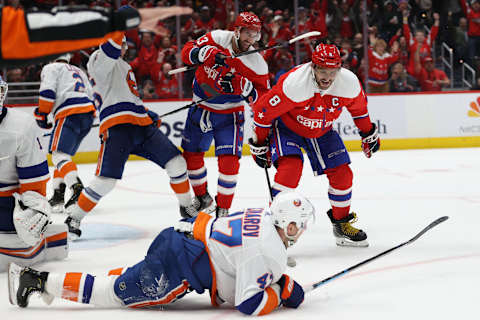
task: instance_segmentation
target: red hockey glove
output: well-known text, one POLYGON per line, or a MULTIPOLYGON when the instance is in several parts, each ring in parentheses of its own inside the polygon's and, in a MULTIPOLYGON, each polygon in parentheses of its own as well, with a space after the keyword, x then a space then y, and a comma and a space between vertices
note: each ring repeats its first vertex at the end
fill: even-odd
POLYGON ((44 129, 50 129, 54 126, 52 124, 48 122, 48 113, 46 113, 40 112, 38 106, 34 111, 34 116, 38 126, 44 129))
POLYGON ((252 138, 249 138, 248 142, 252 156, 257 165, 262 168, 270 168, 272 164, 271 154, 269 146, 267 142, 263 145, 258 144, 254 142, 252 138))
POLYGON ((359 132, 361 137, 362 137, 362 149, 364 153, 367 158, 370 158, 372 154, 379 150, 380 146, 380 139, 378 133, 378 129, 375 123, 372 123, 372 129, 367 133, 359 132))
POLYGON ((300 284, 299 284, 290 277, 284 273, 277 283, 281 289, 280 293, 281 295, 281 299, 283 306, 290 308, 297 308, 304 300, 304 291, 300 284))

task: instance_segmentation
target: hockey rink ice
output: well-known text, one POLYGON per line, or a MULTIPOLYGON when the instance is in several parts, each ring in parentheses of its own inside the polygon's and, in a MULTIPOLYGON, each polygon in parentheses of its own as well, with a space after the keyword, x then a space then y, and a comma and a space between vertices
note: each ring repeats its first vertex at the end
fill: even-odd
MULTIPOLYGON (((367 231, 370 246, 366 248, 336 247, 326 212, 329 207, 326 176, 314 177, 307 161, 298 190, 308 197, 316 208, 316 221, 289 252, 297 261, 297 266, 285 271, 301 284, 311 284, 408 240, 438 217, 448 215, 450 219, 429 231, 416 241, 317 289, 305 296, 305 300, 299 309, 280 309, 261 319, 366 319, 370 320, 441 319, 478 319, 478 309, 480 281, 480 149, 438 149, 391 151, 380 151, 367 160, 361 152, 351 152, 354 177, 352 210, 358 213, 359 221, 354 225, 367 231)), ((83 237, 71 246, 69 258, 65 261, 44 263, 36 266, 37 270, 87 272, 96 275, 105 275, 108 270, 122 266, 130 266, 142 259, 151 241, 160 230, 171 225, 180 217, 176 200, 170 189, 166 172, 146 161, 132 161, 127 164, 123 179, 117 185, 82 222, 83 237)), ((207 293, 200 295, 192 293, 161 310, 102 309, 57 299, 48 307, 36 295, 31 298, 29 308, 23 309, 9 305, 6 272, 0 276, 0 314, 3 319, 27 319, 31 320, 58 319, 104 320, 111 319, 230 319, 247 317, 225 304, 218 309, 211 307, 207 293)), ((241 161, 239 181, 231 212, 238 208, 263 206, 269 201, 264 171, 256 166, 250 156, 244 156, 241 161)), ((216 190, 217 168, 216 158, 206 158, 209 175, 209 190, 213 196, 216 190)), ((95 164, 79 165, 80 176, 87 185, 94 173, 95 164)), ((57 222, 66 218, 61 215, 52 215, 57 222)), ((274 169, 270 169, 270 176, 273 184, 274 169)))

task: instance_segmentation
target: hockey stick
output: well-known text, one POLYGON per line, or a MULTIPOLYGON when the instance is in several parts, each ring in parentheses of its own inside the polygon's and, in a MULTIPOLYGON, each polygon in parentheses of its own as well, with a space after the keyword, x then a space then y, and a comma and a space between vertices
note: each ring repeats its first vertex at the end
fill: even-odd
POLYGON ((269 191, 270 196, 270 200, 273 201, 273 193, 272 189, 267 165, 265 163, 264 170, 265 168, 265 172, 267 183, 267 184, 269 191))
MULTIPOLYGON (((298 36, 291 39, 287 41, 273 45, 259 48, 254 50, 242 52, 238 54, 234 54, 231 58, 239 58, 239 57, 267 50, 274 49, 282 47, 287 47, 292 44, 300 40, 307 38, 321 35, 321 32, 317 31, 311 31, 298 36)), ((195 65, 187 66, 171 70, 167 74, 172 75, 192 70, 196 69, 200 65, 198 64, 195 65)))
POLYGON ((200 103, 207 101, 214 98, 218 97, 221 94, 217 94, 212 96, 211 96, 189 104, 179 108, 166 113, 158 116, 160 117, 158 118, 162 118, 164 117, 170 115, 197 105, 200 103))
POLYGON ((359 267, 364 265, 399 248, 400 248, 415 241, 428 231, 439 224, 445 221, 450 217, 444 216, 437 219, 431 223, 412 238, 411 239, 396 246, 378 254, 357 264, 350 267, 331 276, 313 284, 307 287, 304 291, 306 292, 310 292, 315 289, 331 281, 343 276, 359 267))

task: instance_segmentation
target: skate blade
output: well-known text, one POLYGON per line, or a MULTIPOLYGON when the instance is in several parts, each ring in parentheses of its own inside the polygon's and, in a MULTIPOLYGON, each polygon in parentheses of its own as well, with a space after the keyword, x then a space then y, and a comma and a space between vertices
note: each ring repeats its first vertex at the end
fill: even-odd
POLYGON ((53 301, 55 297, 52 295, 46 292, 43 292, 41 295, 41 297, 45 304, 50 305, 53 301))
POLYGON ((352 247, 368 247, 369 245, 368 240, 356 241, 349 240, 345 238, 336 238, 336 242, 337 246, 352 247))
POLYGON ((19 282, 19 278, 22 267, 12 262, 10 262, 8 268, 8 282, 9 300, 12 305, 17 305, 16 293, 18 286, 19 282))
POLYGON ((292 267, 292 268, 296 266, 296 264, 297 264, 295 259, 294 258, 289 256, 288 258, 287 256, 287 266, 292 267))
POLYGON ((80 238, 77 234, 69 232, 68 231, 68 235, 67 236, 69 241, 75 241, 79 239, 80 238))
POLYGON ((214 201, 212 201, 212 203, 207 207, 201 210, 199 210, 208 214, 210 214, 216 210, 216 205, 214 201))

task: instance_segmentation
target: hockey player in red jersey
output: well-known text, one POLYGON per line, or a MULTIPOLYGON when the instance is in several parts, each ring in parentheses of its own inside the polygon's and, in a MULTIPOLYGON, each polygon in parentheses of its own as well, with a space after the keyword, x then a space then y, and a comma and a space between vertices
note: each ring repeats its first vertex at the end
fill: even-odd
POLYGON ((368 246, 366 233, 361 230, 354 228, 351 224, 357 220, 356 213, 350 213, 350 205, 353 175, 349 165, 350 158, 342 140, 337 132, 332 129, 332 124, 340 115, 344 107, 350 112, 362 138, 362 150, 368 158, 379 149, 380 141, 376 124, 371 122, 367 108, 367 100, 357 77, 350 71, 341 67, 341 59, 339 51, 335 45, 319 44, 312 55, 312 61, 296 67, 282 77, 274 87, 254 104, 254 135, 249 141, 251 151, 257 164, 262 167, 269 166, 273 163, 277 169, 272 190, 274 196, 283 191, 294 190, 299 184, 303 167, 303 148, 309 159, 314 175, 326 174, 329 181, 328 196, 332 207, 327 213, 333 225, 333 231, 337 245, 348 246, 368 246))
POLYGON ((186 44, 182 51, 182 60, 187 65, 201 64, 195 74, 193 85, 193 102, 212 96, 218 96, 189 109, 182 140, 183 155, 186 160, 189 178, 195 194, 194 202, 199 210, 210 212, 215 208, 213 201, 207 190, 207 172, 204 163, 204 154, 209 148, 213 140, 215 140, 215 154, 218 158, 219 175, 216 202, 217 215, 227 215, 232 202, 236 186, 243 143, 244 107, 249 103, 255 102, 258 97, 269 88, 268 67, 262 56, 258 53, 254 53, 237 58, 227 58, 236 54, 253 49, 252 45, 260 38, 261 23, 257 16, 251 13, 243 12, 236 19, 234 31, 214 30, 197 39, 186 44))

